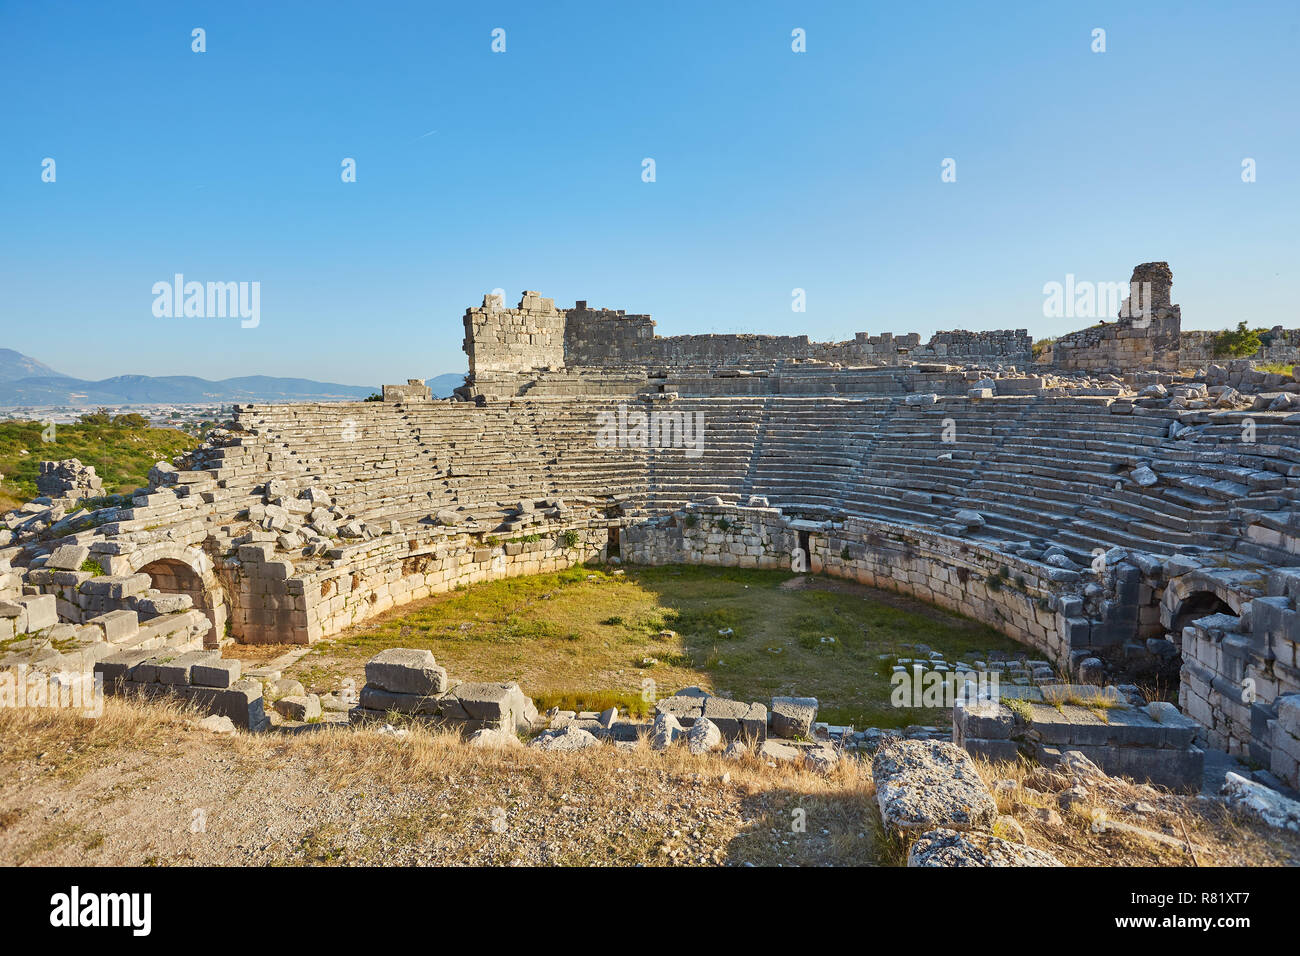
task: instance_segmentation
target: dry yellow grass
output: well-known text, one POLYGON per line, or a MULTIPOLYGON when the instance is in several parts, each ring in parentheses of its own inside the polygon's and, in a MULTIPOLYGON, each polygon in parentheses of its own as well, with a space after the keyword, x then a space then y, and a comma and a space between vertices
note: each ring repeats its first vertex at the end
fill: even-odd
POLYGON ((1086 784, 1080 800, 1062 805, 1061 794, 1071 782, 1030 763, 992 763, 977 759, 978 770, 993 792, 1001 813, 1015 820, 1024 829, 1026 844, 1050 852, 1068 866, 1275 866, 1300 864, 1300 836, 1281 833, 1230 812, 1220 803, 1112 777, 1086 784))
POLYGON ((195 716, 178 708, 113 699, 96 722, 61 713, 0 712, 0 762, 5 770, 0 803, 14 812, 0 822, 0 862, 118 864, 398 864, 771 865, 872 864, 878 859, 872 835, 877 825, 869 771, 851 760, 827 777, 758 761, 691 756, 682 749, 657 754, 644 745, 627 752, 607 746, 571 756, 519 747, 493 750, 468 747, 457 735, 411 727, 402 738, 373 729, 325 728, 311 733, 215 736, 191 726, 195 716), (188 824, 195 811, 204 812, 205 832, 191 833, 188 824))
MULTIPOLYGON (((410 727, 399 737, 376 728, 324 727, 303 733, 216 736, 194 727, 197 715, 176 705, 109 699, 98 720, 63 711, 0 710, 0 864, 169 865, 741 865, 902 865, 907 843, 883 833, 867 761, 845 760, 827 777, 749 757, 736 761, 672 750, 598 748, 575 754, 470 747, 453 733, 410 727)), ((1069 782, 1029 765, 977 762, 1005 817, 994 832, 1052 853, 1066 865, 1280 865, 1300 861, 1300 838, 1269 831, 1212 803, 1111 778, 1092 784, 1080 801, 1063 810, 1059 794, 1069 782)))

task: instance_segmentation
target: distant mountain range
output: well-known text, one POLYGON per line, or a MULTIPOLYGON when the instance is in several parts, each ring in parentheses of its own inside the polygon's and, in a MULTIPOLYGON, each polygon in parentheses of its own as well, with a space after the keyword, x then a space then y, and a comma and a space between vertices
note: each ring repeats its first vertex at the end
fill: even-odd
MULTIPOLYGON (((378 386, 357 386, 295 378, 248 376, 212 381, 192 376, 167 376, 123 375, 96 381, 77 379, 58 372, 36 360, 10 349, 0 349, 0 405, 88 405, 221 403, 225 402, 324 401, 360 400, 378 391, 378 386)), ((463 384, 463 374, 449 373, 432 377, 428 382, 435 397, 449 397, 453 389, 463 384)))

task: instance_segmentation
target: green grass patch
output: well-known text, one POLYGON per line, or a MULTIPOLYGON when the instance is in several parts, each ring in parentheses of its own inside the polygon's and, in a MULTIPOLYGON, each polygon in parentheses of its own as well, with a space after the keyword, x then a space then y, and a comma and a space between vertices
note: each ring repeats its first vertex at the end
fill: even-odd
POLYGON ((642 714, 643 694, 663 698, 688 685, 766 703, 775 695, 816 696, 822 703, 823 719, 860 727, 942 723, 945 711, 891 707, 891 667, 897 658, 914 656, 905 646, 923 642, 955 662, 996 650, 1015 651, 1024 649, 986 626, 896 594, 814 576, 807 587, 782 587, 802 577, 779 571, 673 566, 656 568, 626 567, 623 576, 608 575, 598 567, 578 567, 562 572, 483 583, 399 608, 320 644, 287 672, 314 690, 335 690, 345 676, 364 684, 363 662, 386 647, 429 648, 453 680, 516 681, 542 706, 597 711, 615 705, 642 714))
POLYGON ((106 424, 46 425, 36 422, 2 422, 0 426, 0 472, 4 477, 0 484, 0 508, 10 508, 37 496, 36 481, 41 460, 79 459, 83 464, 94 466, 108 493, 128 492, 147 484, 147 472, 158 461, 167 460, 197 446, 200 439, 174 429, 106 424))

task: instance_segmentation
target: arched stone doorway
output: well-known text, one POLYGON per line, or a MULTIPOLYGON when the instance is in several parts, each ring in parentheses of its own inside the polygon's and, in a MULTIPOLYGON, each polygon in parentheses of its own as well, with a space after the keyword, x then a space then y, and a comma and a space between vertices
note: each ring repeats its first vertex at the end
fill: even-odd
POLYGON ((206 555, 195 549, 172 546, 161 546, 142 549, 133 556, 134 572, 150 575, 153 587, 164 594, 186 595, 191 599, 192 607, 202 612, 208 619, 210 626, 204 637, 204 646, 217 647, 225 634, 227 610, 223 589, 206 555))
POLYGON ((1181 637, 1183 629, 1197 619, 1211 615, 1220 613, 1236 617, 1237 613, 1230 604, 1217 594, 1211 591, 1196 591, 1186 596, 1172 613, 1171 630, 1176 639, 1181 637))

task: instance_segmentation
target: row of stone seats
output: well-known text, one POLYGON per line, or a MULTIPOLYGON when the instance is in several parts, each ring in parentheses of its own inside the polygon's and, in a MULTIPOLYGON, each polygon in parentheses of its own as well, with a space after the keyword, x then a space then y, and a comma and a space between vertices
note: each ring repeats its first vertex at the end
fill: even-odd
POLYGON ((443 508, 476 508, 521 498, 614 498, 655 510, 673 508, 702 497, 763 495, 774 505, 800 511, 844 511, 940 527, 951 524, 958 510, 978 511, 986 524, 974 532, 985 537, 1055 540, 1081 552, 1114 545, 1168 551, 1229 545, 1243 510, 1275 511, 1295 504, 1300 466, 1296 426, 1260 417, 1257 443, 1223 452, 1237 423, 1216 423, 1201 429, 1195 442, 1168 440, 1173 412, 1106 400, 1010 396, 978 401, 949 397, 931 403, 900 398, 699 397, 628 405, 632 411, 704 415, 705 431, 701 456, 685 448, 599 447, 600 413, 618 414, 619 399, 517 400, 482 407, 447 401, 407 406, 259 407, 248 419, 271 447, 221 461, 219 472, 248 482, 261 460, 282 453, 305 474, 318 474, 335 486, 339 506, 368 520, 418 520, 443 508), (333 439, 323 446, 317 436, 350 415, 359 429, 383 437, 358 443, 354 466, 333 439), (1159 481, 1139 484, 1130 474, 1138 464, 1149 464, 1159 481))
POLYGON ((891 402, 816 398, 812 399, 780 397, 767 400, 761 421, 753 461, 741 494, 757 494, 766 497, 773 506, 809 510, 831 510, 845 507, 845 498, 854 485, 866 449, 879 430, 881 419, 893 407, 891 402))
POLYGON ((704 432, 701 453, 696 457, 686 448, 647 448, 647 506, 660 509, 673 509, 698 498, 717 495, 737 497, 742 493, 752 463, 766 399, 718 399, 690 398, 670 403, 670 411, 703 416, 704 432))

